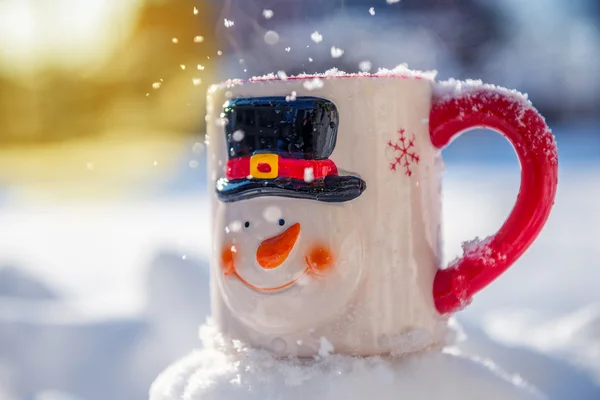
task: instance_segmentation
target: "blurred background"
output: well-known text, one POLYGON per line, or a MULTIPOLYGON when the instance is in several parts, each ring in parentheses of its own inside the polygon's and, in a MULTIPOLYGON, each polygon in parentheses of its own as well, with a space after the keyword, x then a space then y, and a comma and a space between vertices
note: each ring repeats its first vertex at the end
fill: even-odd
MULTIPOLYGON (((510 271, 476 298, 472 306, 456 316, 467 337, 460 345, 465 352, 491 358, 509 372, 521 375, 556 399, 600 399, 600 248, 594 240, 600 236, 600 35, 600 2, 591 0, 149 0, 0 0, 0 400, 143 400, 153 379, 169 364, 198 346, 197 329, 208 315, 208 277, 209 225, 204 144, 205 91, 209 85, 230 77, 244 78, 281 70, 288 74, 320 72, 333 67, 352 73, 407 63, 411 69, 437 69, 439 78, 474 78, 526 92, 554 131, 560 149, 560 183, 556 206, 546 229, 528 253, 510 271)), ((446 260, 459 255, 461 241, 494 233, 509 213, 519 188, 519 166, 513 151, 500 136, 484 131, 472 131, 443 151, 446 163, 444 198, 446 260)))

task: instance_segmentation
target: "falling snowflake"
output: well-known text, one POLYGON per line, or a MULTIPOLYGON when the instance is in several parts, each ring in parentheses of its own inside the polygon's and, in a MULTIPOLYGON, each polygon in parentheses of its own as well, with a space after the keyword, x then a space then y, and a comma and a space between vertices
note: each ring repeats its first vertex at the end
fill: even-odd
POLYGON ((410 177, 412 175, 411 164, 419 164, 419 157, 414 150, 415 146, 415 137, 412 133, 412 138, 408 139, 405 135, 405 130, 403 129, 398 130, 399 138, 396 143, 392 143, 392 140, 388 141, 387 146, 393 150, 395 154, 394 159, 390 164, 390 169, 395 172, 399 166, 401 169, 403 166, 406 175, 410 177))
POLYGON ((264 9, 263 11, 263 15, 265 19, 269 19, 273 17, 274 13, 272 10, 268 9, 264 9))
POLYGON ((342 56, 344 52, 344 50, 336 47, 332 45, 331 50, 331 56, 334 58, 338 58, 342 56))
POLYGON ((317 31, 316 31, 311 34, 311 40, 316 43, 320 43, 323 39, 323 36, 317 31))
POLYGON ((368 72, 370 71, 372 67, 372 63, 368 60, 364 60, 359 63, 359 69, 363 72, 368 72))
POLYGON ((232 20, 224 19, 224 26, 227 28, 229 28, 233 26, 234 25, 234 21, 232 20))

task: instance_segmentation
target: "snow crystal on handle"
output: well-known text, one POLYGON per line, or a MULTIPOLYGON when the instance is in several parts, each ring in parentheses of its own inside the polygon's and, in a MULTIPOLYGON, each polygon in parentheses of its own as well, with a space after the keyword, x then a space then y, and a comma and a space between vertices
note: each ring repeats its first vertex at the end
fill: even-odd
MULTIPOLYGON (((435 82, 434 87, 434 96, 438 103, 446 101, 461 100, 471 101, 473 111, 491 114, 497 112, 497 103, 506 101, 502 97, 512 100, 513 104, 507 105, 507 118, 514 118, 521 127, 534 126, 539 125, 532 122, 539 118, 544 119, 533 106, 527 95, 516 90, 490 84, 486 84, 479 80, 463 80, 450 79, 445 81, 435 82)), ((535 152, 535 156, 547 157, 549 161, 555 164, 559 161, 554 136, 549 128, 525 131, 524 139, 530 143, 535 152)))
POLYGON ((434 86, 434 95, 441 99, 452 97, 456 98, 474 92, 484 90, 494 93, 499 93, 515 100, 524 106, 531 107, 532 105, 527 95, 513 89, 509 89, 491 84, 484 83, 480 80, 472 80, 468 79, 463 81, 452 78, 448 80, 436 82, 434 86))

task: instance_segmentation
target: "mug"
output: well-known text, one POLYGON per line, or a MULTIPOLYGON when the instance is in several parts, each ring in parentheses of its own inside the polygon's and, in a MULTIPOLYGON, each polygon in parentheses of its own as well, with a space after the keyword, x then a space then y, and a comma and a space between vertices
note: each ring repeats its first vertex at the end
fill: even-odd
POLYGON ((209 184, 212 193, 213 243, 211 261, 211 316, 224 337, 283 356, 313 357, 334 352, 359 356, 408 353, 445 345, 448 317, 468 304, 472 296, 509 268, 534 241, 549 216, 557 188, 557 152, 553 135, 531 103, 520 93, 477 81, 436 82, 432 74, 400 68, 369 74, 346 74, 338 71, 280 79, 273 75, 247 80, 232 80, 211 87, 208 92, 207 133, 209 184), (441 206, 442 149, 453 139, 470 128, 488 128, 503 134, 513 145, 522 167, 520 192, 510 216, 495 235, 464 244, 464 255, 442 269, 441 206))

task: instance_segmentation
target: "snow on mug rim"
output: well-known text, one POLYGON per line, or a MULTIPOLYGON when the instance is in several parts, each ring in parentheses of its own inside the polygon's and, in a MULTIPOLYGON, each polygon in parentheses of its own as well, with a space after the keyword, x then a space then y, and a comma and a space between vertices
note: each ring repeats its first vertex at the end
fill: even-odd
POLYGON ((381 78, 404 79, 413 79, 430 81, 434 86, 434 96, 438 98, 455 97, 460 97, 483 89, 510 97, 516 100, 524 106, 533 107, 527 94, 517 90, 491 84, 487 84, 480 80, 467 79, 463 80, 452 78, 442 81, 436 81, 437 70, 415 70, 408 68, 407 63, 402 63, 391 69, 379 68, 377 72, 362 72, 348 73, 335 68, 327 70, 323 73, 303 74, 282 77, 280 73, 271 73, 261 76, 257 76, 246 79, 230 79, 210 86, 207 92, 212 93, 220 89, 229 89, 238 86, 255 83, 281 81, 305 81, 326 80, 340 78, 381 78))
POLYGON ((214 84, 209 87, 209 92, 213 92, 221 88, 230 88, 246 84, 275 81, 293 81, 317 79, 354 78, 384 78, 428 80, 434 82, 437 75, 437 70, 427 70, 425 71, 409 69, 407 64, 401 64, 391 69, 379 68, 377 72, 360 72, 348 73, 335 68, 331 68, 323 73, 307 74, 305 73, 291 76, 287 76, 284 80, 276 73, 271 73, 261 76, 257 76, 246 79, 229 79, 220 83, 214 84))

